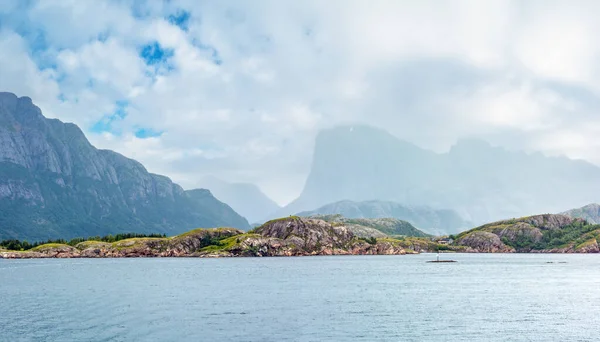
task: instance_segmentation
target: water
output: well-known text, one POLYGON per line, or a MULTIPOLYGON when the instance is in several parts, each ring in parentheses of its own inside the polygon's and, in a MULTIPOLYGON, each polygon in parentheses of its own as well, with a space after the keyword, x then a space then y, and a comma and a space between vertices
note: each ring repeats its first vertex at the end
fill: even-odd
POLYGON ((0 341, 351 341, 600 341, 600 255, 505 255, 495 254, 451 255, 459 263, 427 264, 435 255, 409 256, 348 256, 326 257, 201 259, 106 259, 0 260, 0 341))

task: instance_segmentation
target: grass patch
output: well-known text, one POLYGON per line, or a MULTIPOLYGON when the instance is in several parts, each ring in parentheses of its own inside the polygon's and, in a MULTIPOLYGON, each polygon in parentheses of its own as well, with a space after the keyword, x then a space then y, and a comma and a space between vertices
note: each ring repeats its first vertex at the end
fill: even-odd
POLYGON ((72 247, 66 244, 53 243, 49 243, 49 244, 40 245, 35 247, 30 250, 36 252, 44 251, 50 249, 58 248, 62 248, 67 247, 65 248, 70 248, 72 247))

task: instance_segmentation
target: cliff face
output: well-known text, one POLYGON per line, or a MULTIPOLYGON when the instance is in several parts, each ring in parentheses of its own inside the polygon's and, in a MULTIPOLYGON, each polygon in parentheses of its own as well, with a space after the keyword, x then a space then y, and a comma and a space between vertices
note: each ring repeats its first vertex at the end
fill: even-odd
POLYGON ((600 236, 600 225, 590 224, 584 220, 561 215, 546 214, 495 222, 459 234, 454 242, 455 245, 466 246, 470 252, 543 252, 566 253, 597 253, 600 236))
MULTIPOLYGON (((75 125, 45 118, 28 97, 19 98, 11 93, 0 93, 0 239, 16 238, 34 240, 99 235, 129 231, 144 232, 177 233, 201 226, 210 227, 226 225, 247 229, 248 223, 231 209, 222 211, 220 215, 212 215, 209 207, 191 199, 182 188, 166 177, 149 173, 141 164, 112 151, 95 149, 88 141, 81 130, 75 125)), ((220 203, 213 198, 207 201, 212 205, 220 203)))
MULTIPOLYGON (((518 217, 532 213, 545 211, 558 212, 575 203, 589 203, 597 199, 600 191, 600 168, 584 161, 557 157, 547 157, 539 153, 530 154, 494 147, 482 141, 472 140, 461 140, 446 153, 434 153, 403 141, 382 130, 364 126, 345 126, 323 131, 317 136, 311 171, 302 192, 297 199, 276 214, 285 216, 320 207, 338 201, 349 200, 358 202, 374 200, 395 202, 410 206, 428 206, 434 208, 452 209, 466 220, 479 224, 507 217, 518 217)), ((421 229, 429 228, 401 216, 421 229)))

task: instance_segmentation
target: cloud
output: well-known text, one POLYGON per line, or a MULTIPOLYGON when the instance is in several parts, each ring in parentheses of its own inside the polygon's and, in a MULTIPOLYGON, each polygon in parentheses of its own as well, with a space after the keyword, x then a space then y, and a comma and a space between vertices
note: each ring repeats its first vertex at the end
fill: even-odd
POLYGON ((447 150, 458 138, 476 136, 507 147, 585 158, 599 164, 596 139, 600 124, 599 46, 596 2, 514 1, 351 1, 347 0, 317 1, 200 2, 191 0, 153 1, 61 1, 41 0, 28 2, 0 1, 0 89, 32 97, 46 115, 77 123, 97 147, 113 149, 142 162, 150 171, 166 174, 186 187, 194 187, 203 176, 212 174, 228 180, 256 183, 282 204, 298 195, 309 170, 315 135, 319 129, 347 123, 366 123, 386 129, 399 137, 439 151, 447 150))

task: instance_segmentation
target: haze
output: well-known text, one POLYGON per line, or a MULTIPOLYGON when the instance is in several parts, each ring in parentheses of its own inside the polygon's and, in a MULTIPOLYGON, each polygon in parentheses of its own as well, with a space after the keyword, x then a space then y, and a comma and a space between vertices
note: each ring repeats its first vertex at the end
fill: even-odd
POLYGON ((315 138, 320 130, 341 125, 367 125, 385 129, 398 138, 437 152, 447 152, 459 138, 478 138, 512 150, 537 151, 600 163, 599 146, 600 120, 598 116, 600 84, 598 2, 500 1, 293 1, 28 1, 0 1, 0 89, 31 97, 46 116, 77 124, 95 146, 120 152, 143 163, 150 171, 167 175, 187 189, 198 187, 205 176, 216 176, 225 181, 255 183, 281 206, 299 197, 311 168, 315 138))

